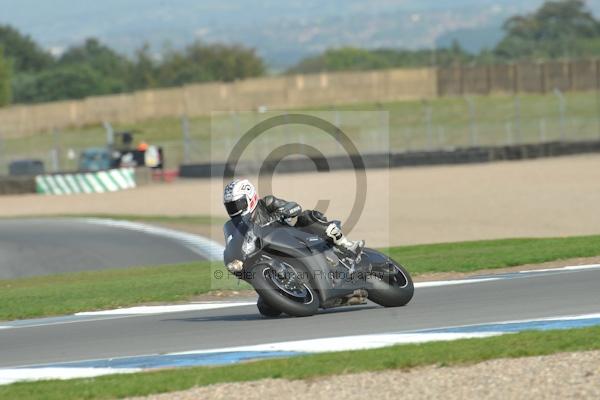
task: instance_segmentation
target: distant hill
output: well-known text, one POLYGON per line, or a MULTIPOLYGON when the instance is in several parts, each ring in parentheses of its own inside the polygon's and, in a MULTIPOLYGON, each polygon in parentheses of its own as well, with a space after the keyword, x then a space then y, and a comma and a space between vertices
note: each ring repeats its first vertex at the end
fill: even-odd
POLYGON ((471 53, 479 53, 483 48, 491 49, 503 38, 503 32, 500 24, 474 28, 467 28, 459 29, 447 32, 436 39, 436 47, 439 48, 450 47, 454 41, 459 42, 464 49, 471 53))
MULTIPOLYGON (((57 52, 88 37, 93 36, 122 52, 130 53, 147 41, 157 53, 166 47, 182 47, 196 38, 211 42, 238 42, 256 48, 272 68, 281 69, 293 64, 303 57, 320 52, 328 48, 348 45, 367 48, 384 47, 416 48, 448 45, 455 38, 471 51, 493 46, 499 38, 501 21, 513 14, 535 9, 543 1, 499 0, 454 0, 450 2, 423 0, 416 2, 405 0, 330 0, 326 1, 312 0, 202 0, 105 0, 98 2, 71 0, 0 0, 0 24, 10 24, 29 34, 37 41, 57 52)), ((600 10, 600 0, 588 2, 594 11, 600 10)))

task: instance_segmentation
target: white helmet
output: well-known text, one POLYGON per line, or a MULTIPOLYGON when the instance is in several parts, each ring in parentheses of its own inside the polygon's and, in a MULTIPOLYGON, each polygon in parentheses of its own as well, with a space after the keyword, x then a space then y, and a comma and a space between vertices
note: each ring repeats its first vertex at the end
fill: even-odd
POLYGON ((241 180, 235 179, 226 186, 224 190, 223 202, 230 217, 245 215, 252 212, 255 209, 258 202, 258 196, 255 187, 249 180, 245 179, 241 180))

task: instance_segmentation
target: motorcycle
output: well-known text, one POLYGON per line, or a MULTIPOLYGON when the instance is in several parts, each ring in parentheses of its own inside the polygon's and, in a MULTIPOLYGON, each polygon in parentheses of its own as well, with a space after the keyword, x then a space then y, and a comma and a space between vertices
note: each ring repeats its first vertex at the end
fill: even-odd
POLYGON ((244 218, 237 218, 226 223, 224 227, 226 242, 224 261, 228 270, 238 278, 249 283, 259 295, 257 307, 262 316, 277 317, 283 314, 296 317, 313 316, 318 310, 349 305, 365 304, 367 299, 385 307, 397 307, 406 305, 413 298, 414 288, 412 278, 405 268, 385 254, 366 247, 357 258, 349 256, 326 240, 306 229, 293 227, 282 221, 275 221, 264 226, 255 225, 244 218))

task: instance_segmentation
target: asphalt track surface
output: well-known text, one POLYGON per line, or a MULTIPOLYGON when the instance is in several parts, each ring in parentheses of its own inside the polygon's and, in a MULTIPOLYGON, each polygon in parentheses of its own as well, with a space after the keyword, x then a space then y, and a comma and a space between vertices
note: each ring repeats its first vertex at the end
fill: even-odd
POLYGON ((306 339, 378 333, 402 332, 462 325, 590 313, 598 313, 600 309, 600 269, 570 271, 566 270, 519 274, 506 279, 448 286, 417 288, 413 301, 407 307, 386 309, 373 304, 329 310, 307 318, 262 319, 254 306, 242 306, 222 309, 151 315, 97 317, 92 319, 75 321, 69 319, 49 325, 43 322, 22 327, 0 330, 0 368, 49 363, 208 349, 306 339))
POLYGON ((134 266, 170 264, 195 261, 204 258, 181 242, 168 237, 138 231, 91 223, 81 219, 1 219, 0 224, 0 279, 8 279, 22 277, 111 268, 124 268, 134 266))

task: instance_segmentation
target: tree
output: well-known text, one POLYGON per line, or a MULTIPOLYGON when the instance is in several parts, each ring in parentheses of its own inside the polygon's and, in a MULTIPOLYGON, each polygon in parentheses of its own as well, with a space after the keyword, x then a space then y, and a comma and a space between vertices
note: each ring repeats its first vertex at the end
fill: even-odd
POLYGON ((555 58, 581 55, 584 48, 590 48, 585 42, 598 39, 600 35, 600 24, 586 7, 584 0, 560 0, 546 2, 536 11, 530 14, 513 16, 505 22, 503 28, 507 34, 497 46, 494 51, 498 57, 509 60, 521 58, 555 58))
POLYGON ((0 107, 7 105, 11 102, 11 66, 8 60, 4 56, 4 52, 2 47, 0 45, 0 107))
POLYGON ((106 46, 102 44, 95 38, 88 38, 83 45, 69 48, 58 60, 58 66, 67 66, 84 65, 89 67, 102 77, 105 82, 105 86, 108 87, 110 92, 121 92, 127 89, 127 80, 129 72, 131 68, 131 62, 125 57, 106 46))
POLYGON ((22 74, 14 79, 14 85, 15 101, 27 103, 53 101, 67 99, 78 99, 93 95, 99 95, 111 93, 111 89, 102 76, 88 65, 82 64, 75 64, 55 68, 36 74, 22 74))
POLYGON ((157 66, 150 53, 150 48, 148 44, 145 44, 144 46, 136 51, 136 56, 135 60, 132 64, 129 76, 128 83, 129 88, 133 90, 151 88, 158 86, 157 77, 157 66))
POLYGON ((27 72, 40 71, 51 66, 54 62, 52 56, 44 50, 29 37, 22 34, 11 26, 5 25, 0 25, 0 47, 4 47, 5 51, 5 57, 12 60, 13 66, 15 72, 27 72))
POLYGON ((159 86, 175 86, 193 82, 218 81, 230 81, 264 75, 265 67, 261 58, 256 55, 254 50, 237 45, 206 44, 195 42, 183 51, 170 51, 165 57, 157 72, 159 86))
POLYGON ((470 62, 474 57, 467 52, 455 41, 450 49, 445 48, 434 50, 425 49, 415 50, 391 49, 363 49, 347 47, 338 49, 330 49, 319 55, 306 58, 288 70, 288 73, 312 73, 324 71, 363 70, 369 70, 391 68, 432 66, 430 65, 445 66, 470 62))

